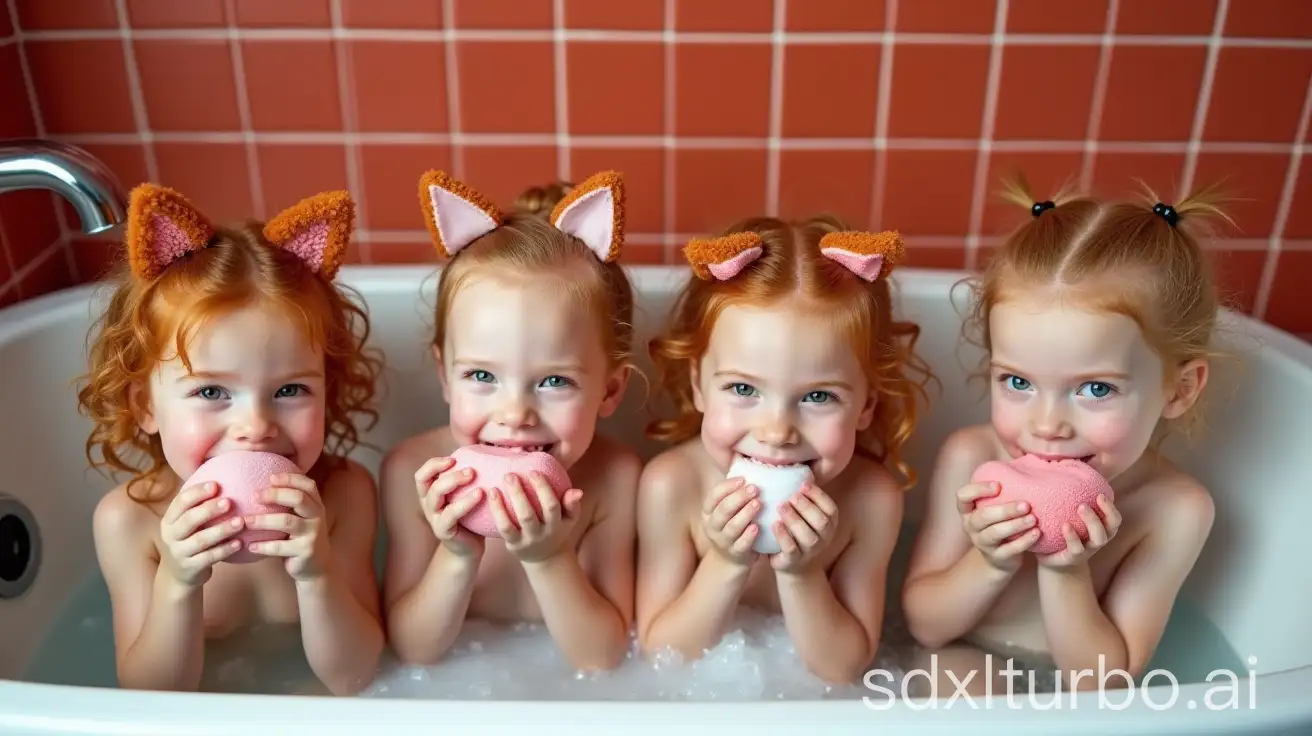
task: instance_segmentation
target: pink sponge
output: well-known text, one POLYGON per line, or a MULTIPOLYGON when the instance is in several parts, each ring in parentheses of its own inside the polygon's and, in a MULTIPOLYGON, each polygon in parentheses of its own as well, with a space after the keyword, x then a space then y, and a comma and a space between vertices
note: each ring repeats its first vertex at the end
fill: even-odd
MULTIPOLYGON (((262 514, 288 512, 289 508, 274 504, 266 504, 258 500, 259 495, 269 487, 271 475, 284 473, 297 474, 302 472, 292 461, 280 455, 265 452, 233 451, 216 456, 203 464, 183 484, 184 488, 211 481, 218 484, 220 497, 230 499, 233 508, 208 523, 205 528, 222 523, 236 516, 250 516, 262 514)), ((226 558, 226 562, 245 564, 268 558, 266 556, 251 552, 247 548, 251 543, 288 539, 287 533, 274 530, 246 529, 234 537, 242 542, 243 548, 226 558)))
MULTIPOLYGON (((541 507, 528 475, 537 471, 543 474, 559 500, 570 487, 570 480, 563 466, 547 452, 529 452, 485 445, 470 445, 458 449, 449 455, 456 461, 455 468, 468 468, 474 470, 474 479, 451 495, 452 501, 478 487, 485 489, 485 498, 460 520, 461 526, 483 537, 500 538, 486 495, 499 489, 505 475, 511 473, 518 475, 531 505, 540 515, 541 507)), ((514 521, 514 508, 508 508, 514 521)))
POLYGON ((1113 490, 1106 480, 1086 463, 1071 459, 1048 461, 1033 455, 1025 455, 1009 462, 989 461, 977 468, 971 482, 997 481, 1001 487, 998 495, 978 500, 978 506, 1024 501, 1029 503, 1041 535, 1029 550, 1038 554, 1050 554, 1064 550, 1066 545, 1061 526, 1069 521, 1082 541, 1088 541, 1088 529, 1078 513, 1078 505, 1085 504, 1102 517, 1096 498, 1101 494, 1113 501, 1113 490))

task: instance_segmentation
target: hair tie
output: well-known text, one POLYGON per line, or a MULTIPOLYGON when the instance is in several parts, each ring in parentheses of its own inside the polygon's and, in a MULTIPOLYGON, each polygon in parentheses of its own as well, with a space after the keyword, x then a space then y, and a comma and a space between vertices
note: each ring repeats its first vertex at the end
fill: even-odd
POLYGON ((1179 220, 1179 216, 1174 207, 1158 202, 1153 206, 1152 211, 1162 217, 1174 228, 1179 220))
POLYGON ((1052 201, 1044 201, 1040 202, 1035 202, 1032 206, 1031 210, 1032 216, 1037 218, 1046 210, 1055 208, 1056 204, 1052 201))

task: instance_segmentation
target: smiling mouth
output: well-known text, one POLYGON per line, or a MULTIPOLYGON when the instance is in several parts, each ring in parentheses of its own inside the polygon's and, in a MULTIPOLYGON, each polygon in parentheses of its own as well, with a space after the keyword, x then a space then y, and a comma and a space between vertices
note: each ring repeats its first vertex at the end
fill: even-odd
POLYGON ((1072 460, 1088 464, 1094 459, 1095 455, 1078 456, 1056 455, 1050 455, 1039 453, 1031 453, 1042 459, 1051 462, 1056 462, 1064 460, 1072 460))
POLYGON ((764 459, 738 452, 736 455, 752 463, 768 467, 780 467, 784 468, 791 467, 813 467, 815 460, 811 460, 795 462, 787 462, 764 459))
POLYGON ((507 443, 499 442, 480 441, 481 445, 525 453, 540 452, 549 452, 555 447, 555 443, 541 444, 507 443))

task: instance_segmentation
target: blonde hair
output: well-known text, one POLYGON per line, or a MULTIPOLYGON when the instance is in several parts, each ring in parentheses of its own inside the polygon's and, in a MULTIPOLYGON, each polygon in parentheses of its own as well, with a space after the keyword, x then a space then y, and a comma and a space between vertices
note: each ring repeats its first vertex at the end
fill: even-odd
POLYGON ((764 246, 762 255, 739 275, 727 280, 691 278, 677 298, 665 331, 649 343, 649 352, 658 372, 657 389, 673 403, 676 417, 650 422, 647 434, 658 441, 679 442, 698 434, 703 416, 694 406, 691 384, 691 368, 706 352, 715 323, 725 308, 733 304, 770 305, 799 295, 812 301, 846 331, 852 347, 878 399, 873 422, 858 437, 858 450, 902 474, 907 488, 915 484, 915 471, 901 460, 901 451, 916 426, 919 407, 918 396, 925 398, 924 384, 933 376, 927 364, 914 351, 920 328, 914 323, 894 320, 888 278, 867 282, 820 253, 819 242, 824 234, 849 230, 838 218, 818 216, 796 224, 762 216, 745 220, 728 228, 722 235, 747 232, 758 233, 764 246))
POLYGON ((187 345, 207 321, 248 306, 272 307, 290 318, 314 345, 323 347, 325 368, 325 453, 309 474, 321 483, 328 468, 353 450, 360 441, 354 415, 361 415, 372 425, 379 417, 373 403, 382 361, 365 348, 370 330, 366 309, 352 299, 351 291, 314 273, 294 253, 269 243, 262 234, 262 223, 252 222, 235 229, 216 228, 207 245, 174 262, 152 279, 132 276, 128 262, 120 264, 114 278, 115 288, 107 308, 89 335, 89 371, 79 380, 79 410, 94 422, 84 450, 92 466, 132 474, 127 486, 129 496, 142 503, 157 499, 133 494, 135 485, 152 479, 167 466, 159 436, 142 431, 137 423, 145 393, 133 403, 132 388, 145 387, 158 363, 172 353, 190 370, 187 345), (126 457, 134 452, 145 457, 149 465, 143 470, 126 457))
MULTIPOLYGON (((1165 365, 1164 381, 1170 380, 1175 369, 1186 362, 1217 355, 1211 346, 1220 304, 1211 263, 1199 244, 1217 219, 1229 219, 1221 208, 1222 199, 1216 187, 1203 188, 1168 209, 1146 185, 1140 201, 1104 201, 1063 191, 1048 202, 1038 203, 1022 177, 1005 183, 1003 199, 1036 214, 1012 232, 979 278, 972 279, 973 305, 964 327, 968 339, 989 352, 992 348, 989 320, 993 307, 1015 291, 1028 288, 1055 288, 1069 292, 1082 305, 1132 318, 1165 365)), ((1192 432, 1201 417, 1201 399, 1174 423, 1186 434, 1192 432)))
POLYGON ((589 306, 600 318, 596 327, 611 368, 631 365, 632 355, 634 299, 631 283, 621 266, 617 262, 602 263, 581 240, 553 226, 547 218, 552 210, 573 188, 572 182, 558 182, 546 186, 527 189, 515 202, 514 209, 504 223, 466 246, 447 262, 439 277, 433 344, 442 348, 447 330, 447 319, 456 294, 469 279, 477 275, 501 275, 538 276, 545 273, 571 272, 571 278, 564 280, 563 288, 569 296, 589 306))

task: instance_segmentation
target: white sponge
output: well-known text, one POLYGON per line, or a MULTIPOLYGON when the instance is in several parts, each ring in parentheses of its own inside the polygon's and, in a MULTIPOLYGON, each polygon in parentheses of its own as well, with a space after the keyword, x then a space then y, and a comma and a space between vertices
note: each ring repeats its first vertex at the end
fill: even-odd
POLYGON ((755 519, 759 527, 758 534, 753 546, 754 551, 763 554, 775 554, 781 550, 773 531, 773 524, 779 519, 778 506, 797 493, 806 482, 813 481, 814 477, 809 466, 802 464, 783 466, 767 465, 739 455, 735 459, 728 472, 727 478, 741 477, 747 484, 756 486, 759 492, 758 498, 764 506, 755 519))

